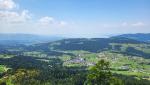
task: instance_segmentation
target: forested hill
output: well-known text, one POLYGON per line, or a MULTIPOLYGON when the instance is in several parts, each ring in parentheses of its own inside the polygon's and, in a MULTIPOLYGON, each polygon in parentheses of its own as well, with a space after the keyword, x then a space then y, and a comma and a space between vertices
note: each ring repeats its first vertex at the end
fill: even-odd
POLYGON ((114 38, 90 38, 92 39, 84 38, 77 38, 65 39, 52 42, 46 43, 35 44, 31 46, 27 47, 27 49, 32 51, 36 50, 49 51, 71 51, 82 50, 92 52, 98 53, 99 52, 106 51, 110 51, 117 52, 129 55, 141 56, 142 57, 149 58, 150 54, 149 50, 150 44, 149 44, 145 42, 139 41, 132 39, 125 38, 121 37, 118 37, 114 38))
POLYGON ((145 34, 143 33, 138 33, 136 34, 125 34, 117 36, 112 36, 115 37, 122 37, 127 38, 134 39, 139 41, 150 42, 150 33, 145 34))

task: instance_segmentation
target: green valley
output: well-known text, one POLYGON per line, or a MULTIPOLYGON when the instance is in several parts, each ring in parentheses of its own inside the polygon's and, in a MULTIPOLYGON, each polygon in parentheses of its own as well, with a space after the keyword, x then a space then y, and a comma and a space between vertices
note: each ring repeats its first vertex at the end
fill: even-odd
POLYGON ((0 85, 36 85, 82 85, 86 82, 87 76, 89 73, 90 69, 94 67, 99 61, 104 60, 110 63, 110 71, 112 74, 112 76, 116 78, 116 82, 121 82, 125 85, 149 85, 150 83, 150 44, 146 42, 143 42, 126 38, 116 38, 112 37, 114 38, 90 38, 92 39, 85 38, 65 39, 52 42, 50 42, 27 45, 20 44, 15 46, 6 46, 8 47, 3 46, 0 51, 0 85))

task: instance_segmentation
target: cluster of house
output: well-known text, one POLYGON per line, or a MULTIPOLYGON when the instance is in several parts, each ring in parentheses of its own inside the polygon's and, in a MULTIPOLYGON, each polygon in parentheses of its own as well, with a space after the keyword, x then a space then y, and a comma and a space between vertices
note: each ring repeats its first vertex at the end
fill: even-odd
POLYGON ((83 58, 78 57, 76 58, 75 58, 66 62, 71 63, 75 63, 80 64, 81 63, 87 66, 92 66, 96 64, 92 62, 88 62, 83 58))
POLYGON ((120 67, 119 66, 119 70, 123 70, 127 71, 130 70, 130 66, 128 65, 124 65, 120 67))

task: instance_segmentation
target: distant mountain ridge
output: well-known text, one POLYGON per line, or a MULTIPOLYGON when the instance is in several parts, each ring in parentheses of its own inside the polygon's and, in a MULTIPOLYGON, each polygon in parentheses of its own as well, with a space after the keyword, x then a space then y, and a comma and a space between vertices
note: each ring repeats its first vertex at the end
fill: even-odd
POLYGON ((50 36, 37 35, 31 34, 0 34, 0 44, 7 44, 5 45, 10 44, 27 44, 38 43, 45 42, 49 42, 57 40, 64 39, 62 37, 50 36))
POLYGON ((140 41, 149 42, 150 42, 150 33, 137 33, 135 34, 124 34, 116 36, 112 36, 115 37, 122 37, 136 40, 140 41))
POLYGON ((150 44, 143 40, 134 39, 126 37, 123 36, 123 35, 107 38, 70 38, 66 39, 54 37, 48 37, 42 36, 30 35, 22 34, 24 35, 16 34, 18 35, 14 35, 0 36, 0 46, 2 50, 2 47, 5 51, 5 49, 18 48, 30 51, 40 51, 48 53, 53 53, 58 54, 55 52, 70 51, 75 51, 80 50, 97 53, 105 51, 109 51, 126 54, 129 55, 137 56, 141 56, 147 58, 149 58, 150 54, 149 50, 150 48, 150 44), (21 45, 23 44, 29 44, 27 45, 21 45))

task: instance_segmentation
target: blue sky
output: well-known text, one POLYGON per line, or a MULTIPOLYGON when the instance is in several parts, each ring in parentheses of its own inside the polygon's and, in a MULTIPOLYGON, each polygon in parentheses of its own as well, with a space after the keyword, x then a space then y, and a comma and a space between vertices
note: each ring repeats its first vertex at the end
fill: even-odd
POLYGON ((150 33, 150 0, 0 0, 0 27, 1 25, 0 32, 3 33, 28 33, 33 34, 52 35, 56 35, 68 37, 103 37, 103 36, 120 34, 129 33, 150 33))

